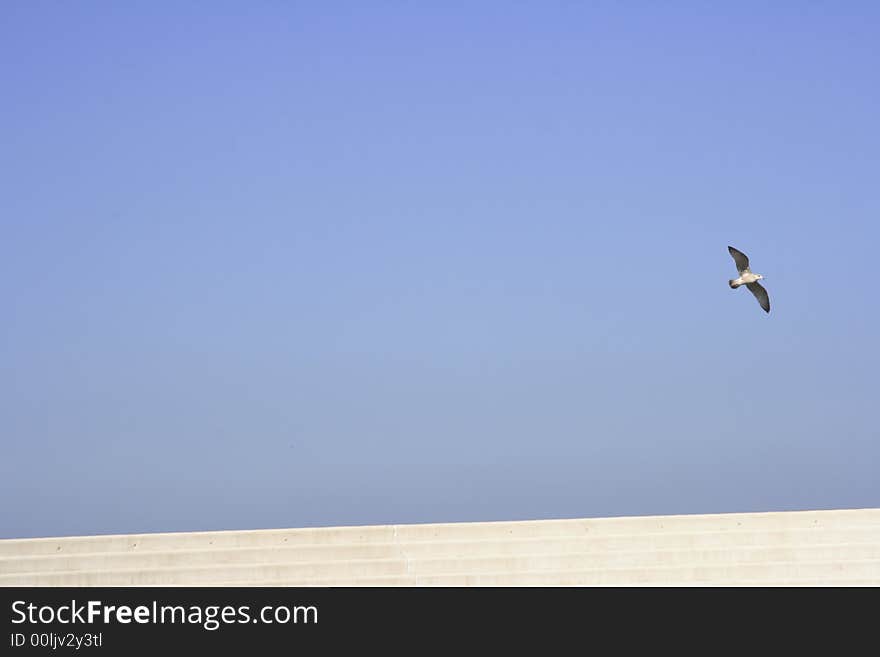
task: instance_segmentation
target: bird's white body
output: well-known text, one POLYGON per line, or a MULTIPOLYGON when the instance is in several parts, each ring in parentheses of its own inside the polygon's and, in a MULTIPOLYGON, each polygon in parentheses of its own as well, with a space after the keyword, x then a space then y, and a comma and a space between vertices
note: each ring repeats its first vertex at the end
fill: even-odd
POLYGON ((746 285, 757 281, 763 279, 763 275, 750 272, 745 272, 737 278, 730 281, 730 287, 736 288, 742 285, 746 285))

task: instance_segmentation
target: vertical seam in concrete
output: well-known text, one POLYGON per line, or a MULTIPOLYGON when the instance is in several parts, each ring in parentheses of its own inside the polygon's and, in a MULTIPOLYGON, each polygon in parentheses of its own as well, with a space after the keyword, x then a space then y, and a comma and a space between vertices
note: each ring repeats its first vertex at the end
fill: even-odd
POLYGON ((398 526, 394 524, 392 538, 393 542, 397 547, 404 561, 405 571, 405 575, 409 576, 411 573, 411 565, 409 556, 405 548, 399 539, 398 532, 398 526))

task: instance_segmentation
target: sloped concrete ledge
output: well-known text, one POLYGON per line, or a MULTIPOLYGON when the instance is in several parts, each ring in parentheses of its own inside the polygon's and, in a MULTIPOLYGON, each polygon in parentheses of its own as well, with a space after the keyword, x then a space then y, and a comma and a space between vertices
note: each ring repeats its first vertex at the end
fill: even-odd
POLYGON ((733 585, 880 586, 880 509, 843 510, 599 518, 522 521, 363 526, 13 539, 0 540, 0 586, 229 586, 446 586, 733 585))

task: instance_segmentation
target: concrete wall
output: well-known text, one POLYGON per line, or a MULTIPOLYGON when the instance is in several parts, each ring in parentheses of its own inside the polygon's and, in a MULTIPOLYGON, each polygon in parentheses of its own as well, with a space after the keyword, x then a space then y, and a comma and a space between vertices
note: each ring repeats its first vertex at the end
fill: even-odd
POLYGON ((0 586, 69 585, 75 586, 120 585, 426 585, 880 585, 880 509, 635 517, 472 523, 364 526, 0 540, 0 586))

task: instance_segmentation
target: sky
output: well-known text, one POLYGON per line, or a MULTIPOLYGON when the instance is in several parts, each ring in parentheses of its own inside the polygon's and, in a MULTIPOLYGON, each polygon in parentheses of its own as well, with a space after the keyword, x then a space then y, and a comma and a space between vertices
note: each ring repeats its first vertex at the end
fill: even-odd
POLYGON ((10 1, 0 7, 0 537, 880 507, 879 312, 875 251, 880 237, 879 5, 867 2, 589 2, 221 2, 63 3, 10 1), (727 287, 736 272, 727 245, 745 251, 769 292, 773 311, 765 314, 747 290, 727 287))

